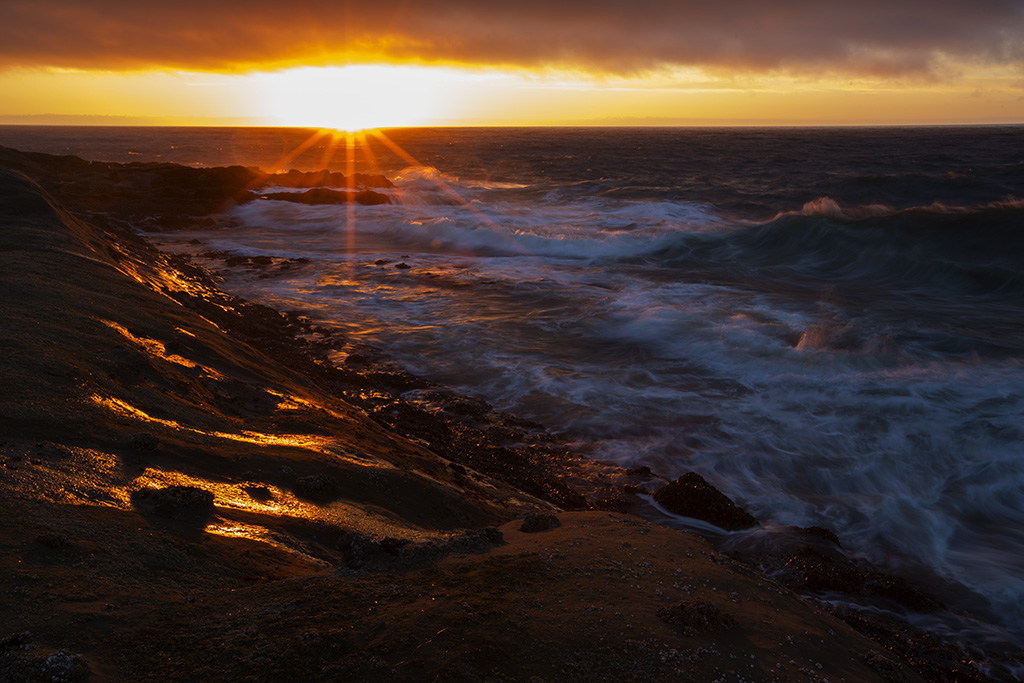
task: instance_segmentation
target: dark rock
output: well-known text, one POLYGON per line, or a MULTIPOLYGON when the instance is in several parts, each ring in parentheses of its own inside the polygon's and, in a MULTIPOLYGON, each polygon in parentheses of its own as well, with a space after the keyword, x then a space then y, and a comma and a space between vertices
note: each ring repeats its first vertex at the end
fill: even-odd
POLYGON ((314 498, 323 499, 336 497, 340 491, 339 481, 333 476, 321 473, 302 477, 296 479, 295 492, 308 498, 314 498))
POLYGON ((47 532, 35 537, 34 542, 52 549, 58 549, 67 546, 69 538, 65 535, 52 532, 47 532))
POLYGON ((712 604, 704 601, 696 600, 692 601, 682 601, 658 610, 656 615, 684 636, 693 637, 709 632, 725 630, 735 625, 735 619, 712 604))
MULTIPOLYGON (((832 603, 828 609, 848 625, 874 641, 904 663, 906 669, 916 672, 922 679, 931 683, 988 683, 992 681, 1012 681, 1020 679, 1002 664, 994 661, 985 652, 930 632, 914 628, 905 621, 886 618, 884 614, 832 603)), ((891 662, 880 655, 868 655, 865 659, 866 664, 876 671, 882 679, 896 683, 903 680, 891 662)), ((1012 660, 1017 659, 1015 655, 1007 653, 1012 660)))
POLYGON ((838 548, 842 548, 840 540, 836 533, 830 529, 818 526, 813 526, 809 527, 799 527, 798 531, 807 536, 819 538, 830 542, 838 548))
POLYGON ((380 548, 389 554, 396 555, 400 550, 402 548, 411 542, 407 539, 401 539, 393 537, 384 537, 379 543, 380 548))
POLYGON ((263 184, 269 186, 301 188, 325 187, 344 188, 350 186, 364 188, 368 187, 385 188, 395 187, 392 182, 382 175, 355 174, 350 178, 339 172, 331 172, 324 170, 309 172, 302 172, 296 169, 292 169, 287 172, 267 176, 263 184))
POLYGON ((369 190, 363 190, 356 193, 353 199, 357 203, 363 205, 375 205, 390 204, 391 200, 389 196, 384 194, 369 190))
POLYGON ((159 514, 176 516, 181 513, 188 514, 193 513, 205 514, 213 511, 214 494, 207 490, 192 486, 177 485, 163 488, 150 488, 140 489, 132 493, 132 500, 136 505, 152 507, 155 512, 159 514))
POLYGON ((241 488, 254 500, 261 501, 267 501, 272 499, 273 495, 270 489, 266 486, 252 485, 248 485, 241 488))
POLYGON ((556 516, 547 514, 531 514, 526 517, 519 530, 526 533, 533 533, 545 531, 560 527, 561 523, 556 516))
POLYGON ((154 435, 149 433, 142 432, 132 435, 128 440, 128 444, 130 448, 140 451, 152 451, 157 449, 160 443, 159 438, 154 435))
MULTIPOLYGON (((610 492, 600 495, 591 502, 592 509, 616 512, 626 512, 632 509, 635 505, 634 501, 615 492, 610 492)), ((624 492, 626 487, 623 487, 624 492)))
POLYGON ((396 270, 397 269, 403 269, 401 270, 411 269, 411 266, 410 266, 404 262, 401 262, 395 265, 396 270))
POLYGON ((259 199, 277 201, 284 201, 309 205, 322 205, 345 204, 352 202, 364 205, 372 205, 387 204, 391 202, 389 196, 370 190, 364 190, 357 192, 352 192, 322 188, 314 188, 301 192, 295 192, 247 193, 240 198, 244 201, 249 201, 259 199))
POLYGON ((906 677, 900 664, 889 659, 877 652, 871 652, 863 657, 866 664, 873 670, 884 680, 893 683, 902 683, 906 681, 906 677))
POLYGON ((734 503, 730 499, 708 483, 696 472, 688 472, 675 481, 654 493, 654 499, 669 512, 710 522, 726 530, 744 529, 760 525, 758 520, 734 503))
POLYGON ((830 592, 869 598, 880 598, 894 602, 915 612, 928 613, 942 609, 942 603, 934 597, 911 585, 902 578, 862 567, 840 554, 826 554, 808 545, 792 555, 774 577, 796 590, 819 593, 830 592))

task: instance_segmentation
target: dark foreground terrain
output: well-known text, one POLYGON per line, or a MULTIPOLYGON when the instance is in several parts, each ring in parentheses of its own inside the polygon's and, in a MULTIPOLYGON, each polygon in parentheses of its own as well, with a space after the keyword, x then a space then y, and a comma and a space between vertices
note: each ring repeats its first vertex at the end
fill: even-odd
MULTIPOLYGON (((0 681, 282 680, 787 681, 917 681, 1014 680, 984 654, 917 632, 880 613, 829 608, 806 593, 845 593, 895 612, 941 610, 938 600, 908 583, 846 560, 827 529, 793 530, 786 545, 743 561, 717 553, 705 539, 642 520, 652 492, 666 484, 648 471, 623 471, 582 460, 556 435, 404 373, 374 349, 355 348, 296 314, 282 314, 219 292, 206 272, 151 247, 130 228, 152 221, 164 228, 219 219, 217 211, 234 200, 259 201, 260 173, 250 170, 205 172, 166 165, 107 165, 0 150, 0 344, 0 681), (341 368, 326 362, 326 350, 348 352, 341 368)), ((693 474, 657 495, 664 507, 735 529, 758 524, 693 474)), ((364 178, 359 193, 381 182, 364 178)))

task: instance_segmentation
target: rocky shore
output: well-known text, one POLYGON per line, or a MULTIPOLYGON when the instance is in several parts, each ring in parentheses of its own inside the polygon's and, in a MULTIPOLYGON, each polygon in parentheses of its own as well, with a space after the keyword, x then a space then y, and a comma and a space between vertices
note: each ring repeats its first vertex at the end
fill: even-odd
POLYGON ((192 169, 166 164, 102 164, 0 148, 0 313, 0 509, 0 681, 280 680, 787 681, 1012 681, 1013 652, 987 653, 909 627, 900 614, 942 611, 942 603, 921 586, 853 561, 829 529, 790 529, 757 548, 726 556, 701 537, 644 520, 653 505, 727 529, 757 528, 760 523, 694 473, 668 483, 649 470, 623 470, 586 460, 561 436, 411 375, 388 361, 385 350, 359 347, 296 313, 281 313, 220 292, 206 270, 150 246, 138 230, 223 223, 222 209, 240 201, 378 201, 387 178, 293 173, 270 175, 254 169, 192 169), (288 198, 260 192, 267 187, 295 188, 288 198))

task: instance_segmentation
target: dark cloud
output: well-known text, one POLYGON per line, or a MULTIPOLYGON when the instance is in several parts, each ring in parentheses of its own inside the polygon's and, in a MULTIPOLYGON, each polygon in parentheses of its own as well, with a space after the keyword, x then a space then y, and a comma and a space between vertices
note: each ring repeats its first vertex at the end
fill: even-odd
POLYGON ((282 63, 339 63, 368 51, 398 59, 531 66, 549 64, 625 72, 671 64, 762 70, 820 71, 837 70, 890 73, 925 73, 944 58, 1000 63, 1024 62, 1024 4, 1019 0, 635 0, 521 0, 503 5, 483 0, 434 0, 430 2, 318 0, 169 0, 157 3, 140 0, 0 0, 0 66, 40 66, 117 69, 154 67, 209 70, 234 69, 282 63))

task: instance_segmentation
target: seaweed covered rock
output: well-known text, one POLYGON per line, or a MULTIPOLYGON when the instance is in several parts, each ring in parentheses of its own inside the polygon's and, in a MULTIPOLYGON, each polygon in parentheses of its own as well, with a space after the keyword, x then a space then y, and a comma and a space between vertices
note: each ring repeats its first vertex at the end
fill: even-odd
POLYGON ((669 512, 710 522, 724 529, 731 530, 745 529, 759 525, 759 521, 711 485, 701 475, 690 471, 654 493, 654 499, 669 512))

